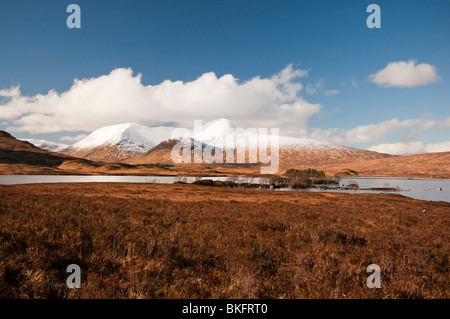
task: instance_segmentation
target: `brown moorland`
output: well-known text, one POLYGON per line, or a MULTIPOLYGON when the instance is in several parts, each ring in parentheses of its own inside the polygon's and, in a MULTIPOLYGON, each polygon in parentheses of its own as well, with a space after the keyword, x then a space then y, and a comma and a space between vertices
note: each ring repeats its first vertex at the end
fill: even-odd
POLYGON ((169 185, 151 184, 82 183, 78 184, 55 184, 0 186, 0 298, 450 298, 450 203, 420 201, 393 194, 349 194, 270 191, 266 190, 236 189, 179 184, 169 185), (82 288, 70 290, 66 287, 66 267, 74 262, 82 268, 82 288), (373 263, 381 267, 382 289, 366 288, 366 267, 373 263))

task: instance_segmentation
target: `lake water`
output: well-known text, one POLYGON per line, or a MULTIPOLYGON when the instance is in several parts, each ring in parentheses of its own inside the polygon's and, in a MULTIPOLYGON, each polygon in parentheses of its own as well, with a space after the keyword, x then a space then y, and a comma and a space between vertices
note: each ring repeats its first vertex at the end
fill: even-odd
MULTIPOLYGON (((391 193, 398 194, 417 199, 433 201, 443 201, 450 202, 450 179, 439 179, 417 178, 375 177, 348 177, 344 178, 341 178, 339 184, 347 186, 347 185, 356 183, 361 188, 383 188, 381 187, 398 188, 402 191, 390 191, 368 190, 325 190, 329 192, 356 193, 391 193)), ((301 191, 306 191, 319 192, 324 190, 310 189, 301 191)))
MULTIPOLYGON (((405 178, 373 177, 349 177, 340 179, 340 185, 346 185, 354 183, 358 184, 360 188, 374 188, 385 187, 400 188, 401 191, 350 190, 319 190, 315 189, 299 190, 297 191, 328 192, 357 193, 394 193, 418 199, 426 200, 450 202, 450 179, 405 178)), ((158 183, 169 184, 180 181, 191 183, 198 179, 210 179, 218 181, 226 181, 229 177, 219 177, 215 176, 198 178, 194 177, 153 176, 83 176, 61 175, 0 175, 0 184, 5 185, 39 183, 84 182, 116 182, 139 183, 158 183)), ((259 178, 234 178, 234 182, 263 183, 266 180, 259 178)))
MULTIPOLYGON (((220 176, 200 177, 187 177, 165 176, 92 176, 84 175, 86 176, 76 175, 0 175, 0 185, 28 184, 39 183, 67 183, 98 182, 114 182, 137 183, 154 183, 171 184, 177 181, 182 181, 187 183, 191 183, 199 179, 211 179, 215 181, 224 181, 231 180, 229 177, 220 176)), ((259 184, 264 182, 262 178, 241 177, 233 178, 233 181, 241 183, 244 182, 259 184)))

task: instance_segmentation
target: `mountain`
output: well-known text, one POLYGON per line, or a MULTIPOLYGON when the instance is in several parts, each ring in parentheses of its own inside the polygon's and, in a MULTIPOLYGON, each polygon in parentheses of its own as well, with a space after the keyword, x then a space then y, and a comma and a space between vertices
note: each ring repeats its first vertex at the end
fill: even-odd
MULTIPOLYGON (((289 168, 304 168, 315 167, 320 168, 321 166, 343 164, 356 161, 377 159, 391 157, 391 155, 385 154, 338 145, 310 139, 279 136, 279 151, 280 169, 285 170, 289 168)), ((208 123, 203 126, 202 133, 193 134, 192 142, 202 140, 203 144, 216 147, 225 151, 227 150, 226 141, 233 140, 236 148, 241 147, 249 140, 255 140, 255 147, 246 148, 245 156, 245 160, 248 164, 251 151, 257 148, 257 138, 262 138, 267 141, 271 141, 271 135, 258 135, 258 131, 252 128, 246 127, 235 122, 222 118, 208 123)), ((131 158, 125 162, 132 164, 141 164, 156 163, 173 164, 171 153, 172 149, 180 140, 168 140, 163 142, 141 155, 131 158)), ((235 151, 234 162, 237 163, 237 155, 235 151)), ((257 159, 259 162, 259 155, 257 159)))
MULTIPOLYGON (((62 152, 67 155, 94 161, 113 162, 121 162, 129 164, 173 164, 171 156, 172 147, 179 143, 175 140, 171 140, 173 127, 148 127, 135 123, 123 123, 99 128, 80 141, 67 148, 63 145, 51 144, 45 141, 30 140, 43 149, 62 152)), ((285 136, 279 136, 280 169, 295 167, 297 168, 343 164, 357 160, 366 160, 390 157, 390 155, 343 146, 305 138, 297 138, 285 136)), ((260 133, 260 131, 223 118, 204 124, 200 133, 195 128, 192 132, 191 142, 196 145, 202 145, 202 149, 214 147, 218 150, 226 151, 230 149, 229 141, 233 141, 236 150, 242 149, 246 144, 245 162, 249 164, 251 155, 256 154, 258 163, 260 159, 256 151, 258 147, 258 139, 265 141, 269 144, 272 138, 270 130, 260 133)), ((234 163, 238 162, 238 152, 234 151, 234 163)))
MULTIPOLYGON (((172 164, 171 155, 172 148, 181 140, 173 139, 165 140, 145 153, 128 160, 129 164, 97 162, 72 157, 64 154, 46 151, 28 142, 16 139, 7 132, 0 131, 0 174, 42 174, 99 175, 189 175, 193 176, 224 175, 258 175, 260 171, 260 164, 214 164, 202 165, 198 164, 166 165, 160 164, 172 164), (130 164, 139 164, 134 167, 130 164)), ((299 146, 284 147, 280 149, 280 173, 289 168, 312 168, 323 170, 329 174, 365 176, 386 176, 450 178, 450 152, 420 154, 404 156, 395 156, 345 147, 338 147, 320 148, 313 143, 314 147, 306 147, 304 143, 299 146)), ((198 145, 198 141, 191 139, 192 143, 198 145)), ((202 144, 203 150, 208 145, 202 144)))
POLYGON ((168 169, 160 165, 153 165, 133 166, 121 163, 114 163, 96 162, 84 159, 76 158, 65 154, 47 151, 40 148, 26 141, 17 139, 5 131, 0 131, 0 179, 2 174, 16 174, 20 175, 24 174, 65 175, 162 175, 167 175, 168 169))
POLYGON ((149 150, 163 141, 170 138, 173 128, 171 127, 148 127, 134 123, 124 123, 115 125, 103 127, 96 130, 80 141, 71 146, 65 153, 77 157, 98 161, 119 162, 143 153, 149 150))
MULTIPOLYGON (((142 154, 129 159, 123 162, 134 165, 154 163, 163 164, 175 164, 172 160, 172 148, 183 140, 179 138, 177 139, 169 139, 162 142, 148 151, 142 154)), ((200 143, 197 139, 189 138, 186 143, 190 143, 191 153, 191 158, 193 162, 194 151, 200 149, 200 146, 203 152, 207 146, 211 146, 204 143, 200 143)), ((200 152, 197 153, 201 156, 200 152)))
MULTIPOLYGON (((256 148, 257 146, 256 142, 259 137, 265 139, 268 143, 271 139, 271 130, 267 129, 267 134, 259 134, 259 131, 254 128, 250 128, 235 122, 222 118, 206 123, 201 134, 194 134, 193 138, 197 140, 202 139, 202 142, 206 144, 221 148, 226 147, 226 140, 234 140, 234 147, 239 147, 250 140, 254 140, 256 148)), ((279 144, 280 148, 300 149, 316 150, 333 149, 343 149, 345 147, 324 142, 305 138, 296 138, 284 136, 279 136, 279 144)))
MULTIPOLYGON (((162 154, 161 147, 148 154, 153 148, 162 142, 169 140, 172 136, 173 127, 148 127, 134 123, 124 123, 100 128, 72 146, 62 151, 66 154, 96 161, 121 162, 145 164, 150 160, 160 162, 165 162, 170 154, 162 154), (159 161, 156 153, 162 157, 159 161)), ((224 118, 220 118, 205 124, 202 128, 201 134, 194 129, 192 136, 193 141, 226 150, 226 141, 233 140, 235 149, 250 141, 255 141, 253 149, 257 147, 258 136, 269 142, 271 139, 270 130, 264 135, 259 135, 259 131, 242 125, 224 118)), ((279 136, 280 150, 317 151, 334 151, 354 154, 356 149, 349 148, 306 138, 296 138, 284 136, 279 136)), ((167 143, 163 143, 163 148, 167 147, 167 143)), ((378 154, 373 151, 369 154, 378 154)))
POLYGON ((35 146, 47 151, 56 152, 63 152, 67 150, 70 146, 70 145, 44 140, 38 139, 21 139, 34 145, 35 146))

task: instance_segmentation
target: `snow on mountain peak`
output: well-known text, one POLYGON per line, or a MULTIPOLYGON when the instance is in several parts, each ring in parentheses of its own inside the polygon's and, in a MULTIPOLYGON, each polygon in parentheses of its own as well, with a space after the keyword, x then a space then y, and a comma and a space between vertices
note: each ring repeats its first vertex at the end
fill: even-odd
POLYGON ((86 137, 73 145, 73 148, 77 150, 97 147, 100 146, 117 146, 128 151, 139 153, 145 152, 146 151, 163 141, 170 138, 173 128, 169 127, 148 127, 132 122, 113 125, 100 128, 94 131, 86 137))
MULTIPOLYGON (((226 144, 225 140, 234 140, 235 147, 239 147, 241 143, 245 143, 245 139, 254 138, 252 139, 263 138, 267 141, 271 141, 271 128, 267 128, 267 135, 261 135, 257 128, 250 128, 227 119, 221 118, 203 125, 202 137, 198 134, 194 135, 194 139, 201 140, 207 144, 221 148, 226 144)), ((316 140, 305 138, 298 138, 283 136, 279 136, 279 146, 284 148, 295 149, 335 149, 342 148, 344 147, 332 144, 316 140)))

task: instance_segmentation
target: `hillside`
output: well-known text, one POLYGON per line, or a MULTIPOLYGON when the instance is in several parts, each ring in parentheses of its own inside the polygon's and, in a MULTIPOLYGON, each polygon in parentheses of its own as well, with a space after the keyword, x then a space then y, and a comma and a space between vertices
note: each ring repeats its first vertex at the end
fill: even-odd
POLYGON ((95 162, 66 155, 59 153, 49 152, 35 146, 28 142, 17 139, 5 131, 0 131, 0 174, 62 174, 89 175, 93 174, 98 175, 130 175, 141 174, 158 175, 166 173, 166 168, 155 165, 148 165, 144 167, 136 167, 131 165, 116 163, 95 162))
POLYGON ((356 160, 345 163, 324 165, 324 169, 338 171, 350 168, 358 172, 363 176, 385 176, 412 177, 410 176, 429 178, 450 178, 450 152, 441 152, 437 153, 430 153, 401 156, 392 156, 384 158, 367 160, 356 160))
POLYGON ((70 159, 70 157, 59 154, 46 151, 26 141, 18 140, 8 133, 4 131, 0 131, 0 164, 12 164, 55 167, 63 163, 64 160, 70 159))

